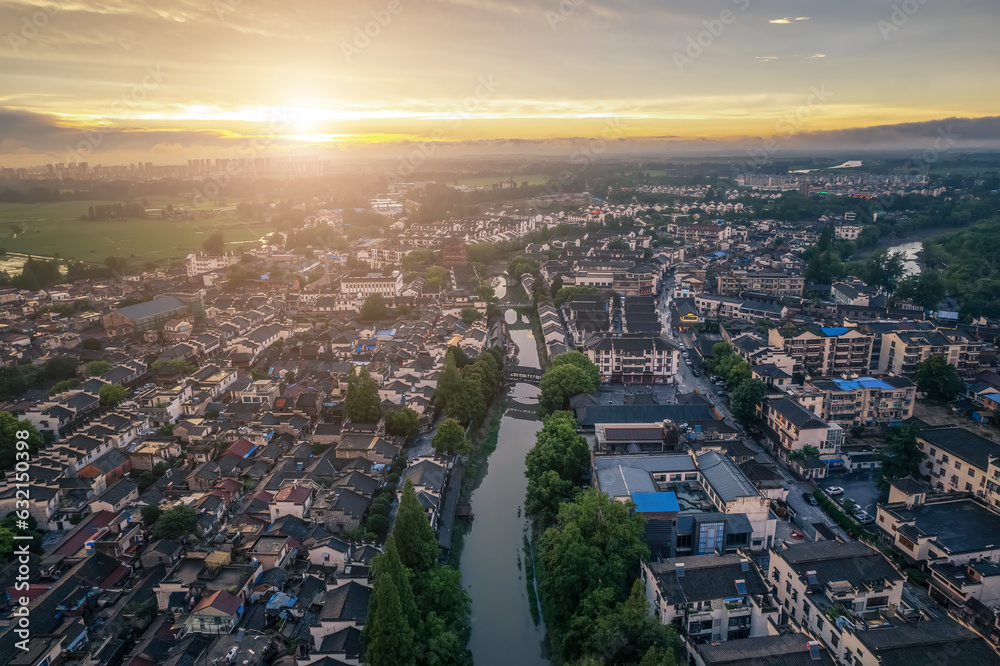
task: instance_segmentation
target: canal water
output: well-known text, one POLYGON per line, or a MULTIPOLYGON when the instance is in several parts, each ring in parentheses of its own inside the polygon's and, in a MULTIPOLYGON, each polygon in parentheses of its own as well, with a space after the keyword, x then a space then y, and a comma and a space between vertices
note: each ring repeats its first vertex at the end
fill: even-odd
MULTIPOLYGON (((524 475, 526 454, 533 445, 541 424, 535 413, 539 390, 534 385, 519 383, 512 387, 507 397, 507 411, 501 421, 497 447, 489 459, 486 476, 470 498, 474 520, 467 536, 461 558, 463 582, 471 597, 472 628, 469 646, 477 666, 547 666, 549 662, 542 657, 544 627, 534 625, 530 612, 523 557, 523 538, 527 533, 527 521, 523 514, 523 503, 527 482, 524 475)), ((519 351, 518 364, 539 368, 535 341, 531 329, 514 329, 509 332, 519 351)))

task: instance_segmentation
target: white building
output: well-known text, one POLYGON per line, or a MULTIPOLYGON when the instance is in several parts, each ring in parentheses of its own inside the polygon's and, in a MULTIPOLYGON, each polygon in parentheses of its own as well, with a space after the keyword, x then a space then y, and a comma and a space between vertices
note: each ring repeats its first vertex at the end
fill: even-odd
POLYGON ((193 253, 186 256, 186 267, 188 278, 205 273, 224 270, 240 261, 240 257, 234 254, 225 254, 221 256, 215 256, 193 253))

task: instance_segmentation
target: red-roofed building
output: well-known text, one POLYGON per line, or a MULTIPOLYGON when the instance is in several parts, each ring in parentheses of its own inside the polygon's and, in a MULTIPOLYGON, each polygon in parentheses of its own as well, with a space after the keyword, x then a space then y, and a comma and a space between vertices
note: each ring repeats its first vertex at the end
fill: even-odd
POLYGON ((94 539, 97 533, 108 527, 116 519, 116 514, 109 511, 99 511, 89 515, 67 535, 57 547, 42 562, 43 568, 58 567, 68 558, 82 558, 86 544, 94 539))
POLYGON ((258 447, 256 444, 244 438, 240 438, 231 444, 226 451, 226 454, 233 454, 247 459, 258 447))
POLYGON ((312 492, 309 487, 296 485, 283 487, 274 497, 269 506, 272 523, 281 517, 291 515, 303 519, 307 518, 313 502, 312 492))
POLYGON ((219 590, 201 598, 191 612, 185 623, 185 629, 189 632, 209 634, 226 634, 231 633, 238 623, 243 611, 243 598, 223 590, 219 590))

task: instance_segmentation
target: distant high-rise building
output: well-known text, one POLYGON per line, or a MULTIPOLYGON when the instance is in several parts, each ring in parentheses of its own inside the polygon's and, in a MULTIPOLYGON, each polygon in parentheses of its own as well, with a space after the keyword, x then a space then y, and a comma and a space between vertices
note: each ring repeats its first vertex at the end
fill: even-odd
POLYGON ((465 241, 459 238, 449 237, 442 242, 442 265, 447 268, 461 265, 465 265, 468 261, 467 248, 465 241))

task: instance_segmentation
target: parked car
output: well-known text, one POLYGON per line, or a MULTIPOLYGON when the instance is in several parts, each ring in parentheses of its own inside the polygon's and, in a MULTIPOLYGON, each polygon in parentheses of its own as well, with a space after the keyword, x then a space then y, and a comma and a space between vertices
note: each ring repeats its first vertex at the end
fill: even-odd
POLYGON ((833 496, 841 495, 845 492, 843 488, 838 486, 830 486, 825 489, 826 495, 833 496))
POLYGON ((804 501, 813 506, 819 505, 815 497, 811 494, 807 492, 803 492, 802 495, 804 501))
POLYGON ((700 372, 697 370, 692 370, 692 375, 697 378, 698 377, 700 377, 700 372))
POLYGON ((854 514, 855 519, 865 525, 871 524, 875 522, 875 518, 865 511, 861 510, 854 514))

